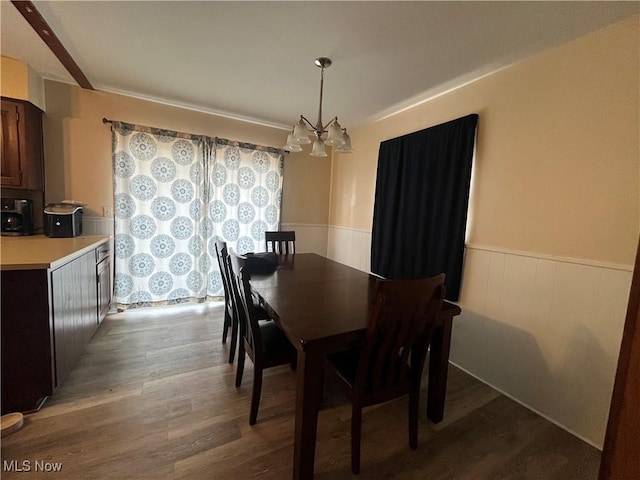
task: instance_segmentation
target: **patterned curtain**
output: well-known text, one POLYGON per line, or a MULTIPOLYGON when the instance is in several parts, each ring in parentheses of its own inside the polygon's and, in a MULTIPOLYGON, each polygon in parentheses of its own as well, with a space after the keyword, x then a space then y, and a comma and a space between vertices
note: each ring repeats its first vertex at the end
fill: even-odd
MULTIPOLYGON (((210 217, 215 226, 216 235, 222 237, 233 250, 240 253, 265 251, 264 231, 269 230, 278 230, 279 224, 282 191, 283 161, 280 151, 276 149, 266 149, 258 150, 253 146, 216 138, 214 160, 212 172, 212 191, 210 209, 210 217)), ((211 255, 215 253, 212 242, 210 247, 211 255)))
POLYGON ((264 230, 278 228, 282 187, 283 159, 280 150, 224 140, 133 125, 112 121, 115 231, 115 260, 114 301, 119 309, 204 300, 222 295, 222 283, 213 245, 215 236, 223 237, 233 249, 242 253, 264 250, 264 230))

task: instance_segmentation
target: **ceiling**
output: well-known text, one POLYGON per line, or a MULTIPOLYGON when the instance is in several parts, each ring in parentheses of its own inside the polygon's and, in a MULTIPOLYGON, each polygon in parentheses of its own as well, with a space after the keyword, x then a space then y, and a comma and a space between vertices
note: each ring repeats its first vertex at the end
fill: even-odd
MULTIPOLYGON (((361 2, 265 2, 111 1, 33 1, 34 4, 95 88, 289 129, 302 113, 315 124, 318 110, 320 71, 313 63, 318 56, 330 57, 334 64, 325 71, 323 118, 325 124, 336 114, 344 127, 354 127, 374 121, 438 94, 639 12, 639 2, 361 2)), ((1 55, 23 60, 46 79, 76 83, 11 3, 0 1, 1 55)))

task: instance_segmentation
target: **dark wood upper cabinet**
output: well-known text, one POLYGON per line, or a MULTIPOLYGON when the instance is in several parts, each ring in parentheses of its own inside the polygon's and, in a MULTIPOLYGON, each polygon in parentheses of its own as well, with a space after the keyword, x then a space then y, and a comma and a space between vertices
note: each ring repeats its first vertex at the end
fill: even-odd
POLYGON ((43 144, 42 111, 28 102, 14 99, 2 98, 1 113, 2 122, 1 135, 2 152, 0 184, 4 187, 39 191, 43 190, 43 144))

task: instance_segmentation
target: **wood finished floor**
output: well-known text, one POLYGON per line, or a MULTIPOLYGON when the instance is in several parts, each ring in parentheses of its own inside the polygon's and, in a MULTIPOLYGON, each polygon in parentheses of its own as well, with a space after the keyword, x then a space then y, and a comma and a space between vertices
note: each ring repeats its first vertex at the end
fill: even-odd
MULTIPOLYGON (((106 318, 70 376, 39 412, 26 417, 22 429, 2 439, 2 479, 125 479, 291 479, 294 418, 295 374, 286 366, 266 370, 257 426, 249 427, 248 418, 253 364, 247 360, 242 388, 234 388, 235 365, 227 364, 228 346, 221 344, 222 307, 200 305, 111 315, 106 318), (61 472, 35 472, 36 462, 62 462, 61 472), (10 461, 29 462, 30 471, 9 471, 10 461)), ((361 479, 544 479, 573 480, 597 479, 600 452, 490 388, 451 365, 444 421, 436 426, 421 418, 418 450, 409 449, 405 399, 364 410, 361 479)), ((316 480, 355 479, 350 470, 350 407, 335 390, 327 386, 319 419, 315 474, 316 480)))

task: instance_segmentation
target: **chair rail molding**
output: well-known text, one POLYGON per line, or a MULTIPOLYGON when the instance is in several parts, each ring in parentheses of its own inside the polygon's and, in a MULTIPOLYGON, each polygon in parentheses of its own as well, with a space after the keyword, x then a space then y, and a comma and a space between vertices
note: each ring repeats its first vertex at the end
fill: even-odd
POLYGON ((497 247, 467 243, 465 246, 466 250, 479 250, 533 258, 543 259, 567 263, 592 266, 631 272, 633 271, 633 264, 621 264, 574 257, 567 257, 540 253, 527 251, 515 250, 497 247))

